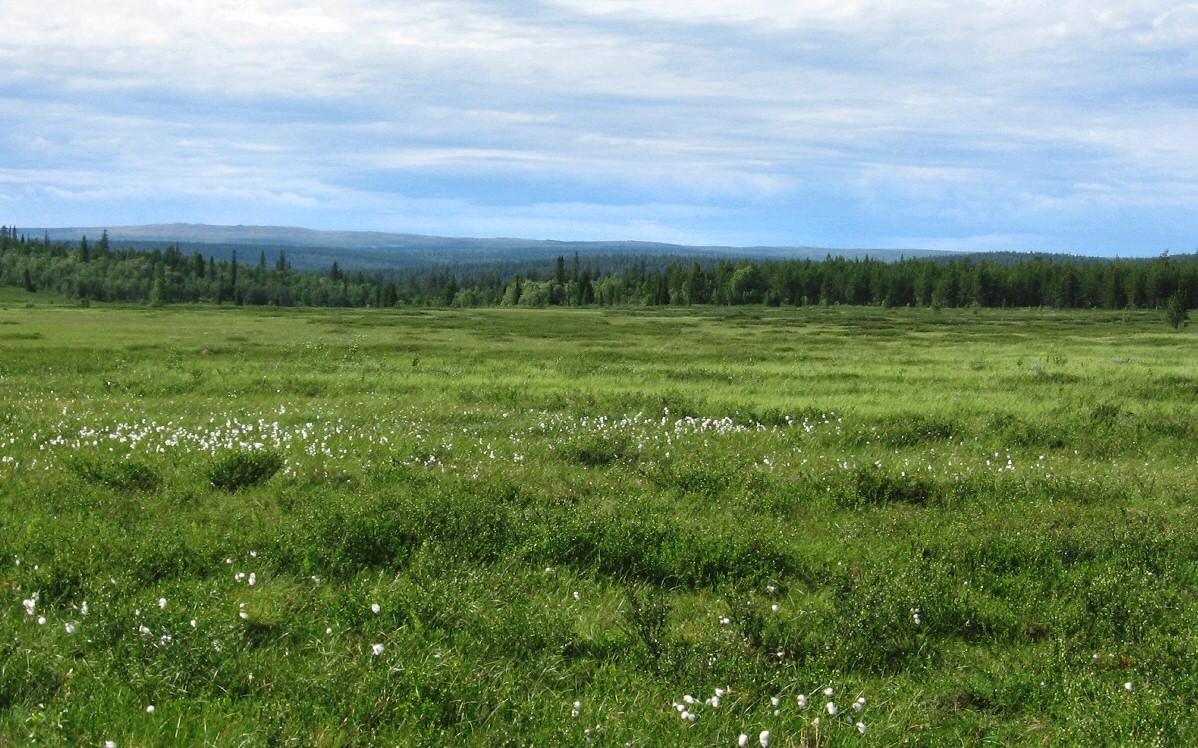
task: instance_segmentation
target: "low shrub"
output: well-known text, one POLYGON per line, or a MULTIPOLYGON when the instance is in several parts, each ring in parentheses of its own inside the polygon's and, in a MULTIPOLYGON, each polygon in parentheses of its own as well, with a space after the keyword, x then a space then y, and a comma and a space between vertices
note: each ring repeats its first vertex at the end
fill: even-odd
POLYGON ((948 419, 917 414, 900 414, 881 420, 870 427, 849 438, 848 442, 857 446, 875 444, 891 448, 906 448, 928 443, 951 441, 956 430, 955 424, 948 419))
POLYGON ((635 461, 639 455, 629 436, 625 434, 599 433, 582 437, 566 444, 561 449, 561 453, 569 461, 588 467, 603 467, 626 460, 635 461))
POLYGON ((839 493, 838 502, 843 506, 849 507, 872 506, 890 504, 926 505, 940 497, 940 489, 933 480, 910 475, 900 475, 880 468, 868 467, 858 469, 852 473, 847 486, 839 493))
POLYGON ((283 458, 275 452, 264 450, 240 450, 232 452, 217 460, 209 467, 208 476, 211 485, 218 489, 234 492, 261 484, 270 479, 283 465, 283 458))
POLYGON ((161 479, 157 471, 147 464, 135 461, 123 461, 110 462, 82 457, 78 457, 69 461, 67 465, 73 472, 89 482, 106 486, 115 490, 128 491, 151 491, 159 487, 161 479))

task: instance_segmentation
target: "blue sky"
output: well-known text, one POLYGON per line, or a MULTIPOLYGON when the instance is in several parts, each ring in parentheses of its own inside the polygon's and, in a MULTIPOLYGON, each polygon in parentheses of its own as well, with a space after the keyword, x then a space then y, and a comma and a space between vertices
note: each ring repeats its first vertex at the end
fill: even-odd
POLYGON ((632 239, 699 244, 1049 251, 1128 256, 1196 251, 1198 237, 1198 2, 743 0, 278 1, 76 0, 0 0, 0 223, 28 226, 108 226, 168 222, 289 225, 452 235, 601 240, 632 239))

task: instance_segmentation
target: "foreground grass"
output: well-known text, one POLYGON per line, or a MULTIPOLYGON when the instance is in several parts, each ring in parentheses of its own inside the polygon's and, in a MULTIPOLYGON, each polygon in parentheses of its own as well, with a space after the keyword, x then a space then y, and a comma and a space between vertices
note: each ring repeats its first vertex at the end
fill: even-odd
POLYGON ((195 309, 82 309, 11 306, 0 324, 0 686, 0 744, 239 745, 496 744, 727 745, 769 729, 774 744, 1181 744, 1195 742, 1198 525, 1191 499, 1198 457, 1194 336, 1138 314, 830 309, 676 312, 528 311, 433 312, 195 309))

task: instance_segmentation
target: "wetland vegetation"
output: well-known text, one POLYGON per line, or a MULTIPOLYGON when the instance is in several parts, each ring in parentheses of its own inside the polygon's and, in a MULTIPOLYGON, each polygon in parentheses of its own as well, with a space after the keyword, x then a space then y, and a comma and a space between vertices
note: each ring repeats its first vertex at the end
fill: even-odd
POLYGON ((0 744, 83 745, 701 745, 775 745, 1186 744, 1198 741, 1192 716, 1198 708, 1198 526, 1193 491, 1198 482, 1198 380, 1192 331, 1162 325, 1159 312, 836 307, 766 308, 487 310, 79 307, 8 289, 0 320, 0 744))

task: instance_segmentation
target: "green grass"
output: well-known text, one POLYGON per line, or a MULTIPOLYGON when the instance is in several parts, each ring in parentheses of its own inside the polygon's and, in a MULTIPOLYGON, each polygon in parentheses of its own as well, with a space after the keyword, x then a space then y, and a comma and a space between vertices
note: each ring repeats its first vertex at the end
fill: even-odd
POLYGON ((18 298, 0 309, 0 628, 0 745, 446 745, 729 745, 768 728, 776 745, 1186 744, 1198 741, 1192 721, 1198 682, 1198 523, 1191 497, 1198 480, 1197 371, 1193 333, 1168 329, 1154 313, 858 309, 369 311, 28 306, 18 298), (827 715, 827 686, 842 713, 827 715), (703 702, 725 688, 719 708, 703 702))

